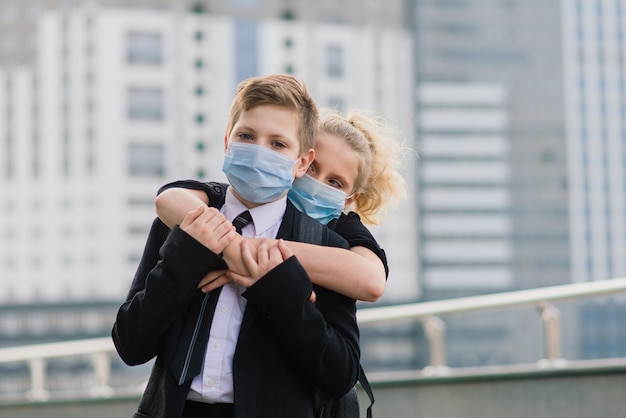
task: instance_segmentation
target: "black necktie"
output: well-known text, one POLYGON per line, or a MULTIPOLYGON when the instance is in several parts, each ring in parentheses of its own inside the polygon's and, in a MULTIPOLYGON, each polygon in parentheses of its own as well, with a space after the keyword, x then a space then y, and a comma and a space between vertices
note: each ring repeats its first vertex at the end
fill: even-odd
POLYGON ((236 231, 240 234, 242 234, 242 230, 244 227, 252 222, 252 218, 250 212, 246 210, 237 216, 232 222, 232 223, 235 227, 236 231))

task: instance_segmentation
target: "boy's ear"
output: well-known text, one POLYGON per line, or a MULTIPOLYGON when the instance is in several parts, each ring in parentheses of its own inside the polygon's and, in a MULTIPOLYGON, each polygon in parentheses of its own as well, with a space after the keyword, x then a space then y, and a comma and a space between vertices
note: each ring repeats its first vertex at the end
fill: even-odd
POLYGON ((299 158, 296 164, 295 169, 295 177, 298 178, 302 177, 307 171, 309 166, 313 161, 315 157, 315 152, 313 148, 311 148, 303 155, 299 158))
POLYGON ((228 146, 228 136, 226 133, 224 136, 224 154, 226 154, 228 146))

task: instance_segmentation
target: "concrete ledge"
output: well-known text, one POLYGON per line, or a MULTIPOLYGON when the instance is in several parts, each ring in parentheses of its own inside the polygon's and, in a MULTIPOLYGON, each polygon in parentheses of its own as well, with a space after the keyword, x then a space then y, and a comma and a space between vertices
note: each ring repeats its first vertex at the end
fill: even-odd
MULTIPOLYGON (((611 418, 626 417, 626 397, 623 392, 626 385, 626 359, 611 359, 607 360, 561 363, 559 367, 548 367, 535 365, 505 366, 471 369, 440 370, 434 375, 427 372, 372 373, 369 377, 375 395, 374 416, 401 418, 405 417, 488 418, 611 418)), ((367 405, 365 396, 361 396, 362 409, 367 405)))

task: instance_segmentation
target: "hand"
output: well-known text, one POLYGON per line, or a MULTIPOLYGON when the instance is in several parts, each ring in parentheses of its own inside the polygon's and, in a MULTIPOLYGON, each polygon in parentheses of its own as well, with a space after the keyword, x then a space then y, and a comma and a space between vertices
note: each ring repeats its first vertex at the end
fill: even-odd
POLYGON ((227 265, 229 271, 237 273, 243 276, 249 276, 250 274, 242 257, 241 242, 246 240, 251 253, 256 257, 256 249, 258 242, 249 238, 245 238, 238 235, 227 245, 223 251, 223 258, 227 265))
POLYGON ((251 274, 246 276, 230 271, 227 273, 227 277, 233 281, 247 288, 254 284, 267 273, 285 260, 294 254, 286 245, 281 238, 275 245, 269 240, 263 239, 257 247, 257 257, 255 259, 247 243, 244 239, 241 244, 241 250, 242 258, 246 267, 251 274))
POLYGON ((232 281, 227 277, 227 270, 218 270, 209 272, 199 283, 197 287, 202 293, 207 293, 220 287, 232 281))
POLYGON ((217 254, 221 254, 226 246, 234 240, 238 235, 233 226, 216 208, 204 206, 202 206, 187 213, 180 226, 184 231, 213 252, 217 254))

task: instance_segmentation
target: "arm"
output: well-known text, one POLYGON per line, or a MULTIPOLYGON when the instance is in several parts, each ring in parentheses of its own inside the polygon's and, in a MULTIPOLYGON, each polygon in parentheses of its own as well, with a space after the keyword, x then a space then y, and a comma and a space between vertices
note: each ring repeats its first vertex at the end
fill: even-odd
POLYGON ((311 278, 313 283, 357 300, 372 302, 376 301, 382 296, 386 283, 385 271, 381 260, 370 250, 364 247, 352 247, 348 250, 290 241, 286 241, 288 247, 292 250, 311 278), (326 262, 319 263, 320 258, 326 262))
MULTIPOLYGON (((386 276, 384 267, 379 257, 366 247, 356 246, 349 250, 288 241, 288 245, 308 273, 314 283, 352 298, 365 301, 377 301, 382 295, 386 282, 386 276), (319 263, 319 259, 325 259, 326 263, 319 263)), ((166 225, 172 227, 180 222, 188 211, 196 208, 200 205, 209 203, 205 191, 177 188, 170 188, 161 192, 155 200, 156 212, 166 225)), ((235 255, 239 248, 239 240, 235 240, 225 251, 224 258, 230 266, 233 261, 240 260, 240 256, 235 255)), ((258 244, 258 240, 247 238, 255 248, 258 244)))

